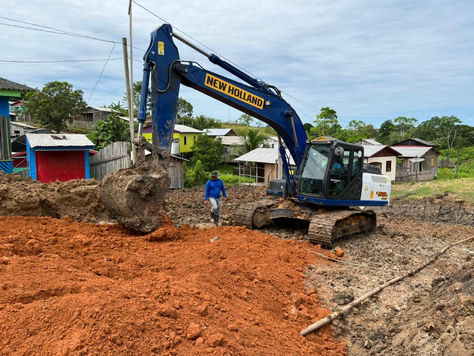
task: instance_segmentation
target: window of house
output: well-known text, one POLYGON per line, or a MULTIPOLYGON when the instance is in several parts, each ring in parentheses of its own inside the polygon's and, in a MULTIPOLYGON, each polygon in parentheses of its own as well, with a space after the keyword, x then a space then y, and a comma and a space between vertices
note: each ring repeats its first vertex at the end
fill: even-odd
POLYGON ((188 137, 184 136, 184 145, 187 145, 187 138, 188 137))
POLYGON ((419 162, 419 167, 418 171, 421 171, 419 172, 423 171, 423 162, 419 162))
POLYGON ((389 159, 389 161, 386 161, 386 172, 391 172, 392 163, 389 159))
POLYGON ((431 167, 433 168, 435 164, 435 159, 433 158, 431 158, 431 167))

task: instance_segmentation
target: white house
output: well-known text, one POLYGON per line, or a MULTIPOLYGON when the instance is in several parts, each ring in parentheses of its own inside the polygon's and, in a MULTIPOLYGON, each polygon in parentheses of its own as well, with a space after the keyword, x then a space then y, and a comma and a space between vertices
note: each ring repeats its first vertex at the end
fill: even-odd
MULTIPOLYGON (((257 184, 268 185, 271 179, 280 178, 283 174, 283 167, 278 148, 257 148, 235 159, 235 161, 239 162, 239 177, 248 177, 255 178, 257 184)), ((289 163, 290 167, 295 168, 296 164, 287 150, 287 157, 289 157, 289 163)))
POLYGON ((364 151, 364 163, 370 164, 379 167, 382 173, 383 174, 389 177, 391 181, 395 181, 396 177, 397 157, 401 154, 394 149, 386 145, 381 145, 369 144, 367 145, 363 145, 364 151))

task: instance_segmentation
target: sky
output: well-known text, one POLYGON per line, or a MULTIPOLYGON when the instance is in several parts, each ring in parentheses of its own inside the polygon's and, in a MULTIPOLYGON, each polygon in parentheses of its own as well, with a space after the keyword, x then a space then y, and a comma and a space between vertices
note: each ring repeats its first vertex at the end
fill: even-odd
MULTIPOLYGON (((278 87, 304 123, 312 123, 320 108, 328 106, 336 110, 340 123, 344 128, 352 120, 360 120, 378 127, 385 121, 399 116, 414 117, 421 122, 434 116, 455 115, 465 124, 474 126, 474 0, 450 0, 343 0, 291 0, 228 1, 188 0, 161 1, 138 0, 132 4, 133 38, 133 81, 142 80, 142 58, 148 46, 151 32, 166 21, 182 36, 191 36, 193 41, 208 52, 216 53, 258 78, 278 87)), ((123 99, 126 86, 125 81, 121 38, 129 36, 128 0, 75 1, 63 0, 16 0, 14 4, 3 0, 0 4, 0 77, 40 89, 50 81, 66 81, 83 91, 85 101, 91 106, 105 106, 123 99), (96 39, 46 32, 54 30, 32 24, 50 27, 60 31, 80 34, 96 39), (66 60, 95 60, 83 62, 32 63, 36 61, 62 61, 66 60)), ((224 121, 237 119, 242 113, 194 90, 181 85, 180 95, 192 104, 196 115, 207 115, 224 121)), ((228 73, 208 61, 205 57, 178 42, 181 60, 196 60, 207 69, 235 79, 228 73)))

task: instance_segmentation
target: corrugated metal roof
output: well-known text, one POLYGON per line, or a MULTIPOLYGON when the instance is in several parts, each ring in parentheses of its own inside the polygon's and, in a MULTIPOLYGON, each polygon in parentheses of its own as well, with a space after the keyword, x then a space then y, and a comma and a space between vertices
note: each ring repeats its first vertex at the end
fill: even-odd
POLYGON ((203 131, 184 125, 176 124, 174 128, 174 131, 180 133, 203 133, 203 131))
POLYGON ((31 147, 31 148, 40 147, 87 147, 91 148, 95 145, 88 139, 86 135, 80 134, 26 134, 26 137, 31 147))
POLYGON ((388 146, 384 145, 378 145, 370 144, 368 145, 364 145, 364 157, 370 157, 380 151, 386 147, 388 146))
MULTIPOLYGON (((248 162, 264 163, 268 163, 275 164, 279 158, 279 152, 278 148, 257 148, 235 159, 235 161, 248 162)), ((295 165, 295 163, 288 150, 286 150, 288 156, 289 156, 290 160, 289 165, 295 165)))
POLYGON ((33 89, 27 86, 17 83, 11 81, 0 77, 0 90, 10 90, 25 91, 29 91, 33 90, 33 89))
POLYGON ((219 136, 215 138, 220 138, 224 146, 237 145, 242 145, 243 143, 243 138, 240 136, 219 136))
POLYGON ((97 111, 106 112, 116 113, 120 113, 120 112, 114 109, 113 109, 106 107, 98 107, 90 106, 87 108, 91 108, 97 111))
POLYGON ((206 135, 211 136, 224 136, 228 134, 228 133, 233 130, 229 128, 212 128, 208 129, 205 129, 204 132, 206 135))
POLYGON ((428 151, 432 149, 432 147, 420 146, 394 146, 392 148, 399 152, 401 156, 400 157, 406 158, 417 157, 421 157, 425 155, 428 151))
POLYGON ((363 139, 359 141, 361 145, 382 145, 382 144, 374 139, 363 139))
POLYGON ((33 126, 32 126, 24 123, 12 121, 10 123, 11 126, 15 126, 24 128, 37 129, 37 127, 33 126))
POLYGON ((430 146, 434 146, 436 145, 432 143, 418 138, 411 138, 395 143, 393 146, 403 145, 402 146, 407 144, 410 141, 414 141, 422 144, 423 145, 430 146))

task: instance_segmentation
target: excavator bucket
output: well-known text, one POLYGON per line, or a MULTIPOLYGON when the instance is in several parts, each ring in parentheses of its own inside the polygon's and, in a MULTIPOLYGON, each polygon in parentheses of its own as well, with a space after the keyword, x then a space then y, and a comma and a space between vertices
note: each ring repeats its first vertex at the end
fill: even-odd
POLYGON ((111 217, 117 220, 121 224, 136 231, 144 233, 148 233, 154 230, 162 224, 163 218, 162 214, 166 191, 169 189, 170 181, 166 166, 160 162, 155 153, 153 153, 150 161, 146 160, 143 154, 131 168, 118 170, 106 176, 101 185, 101 194, 102 200, 111 217))

